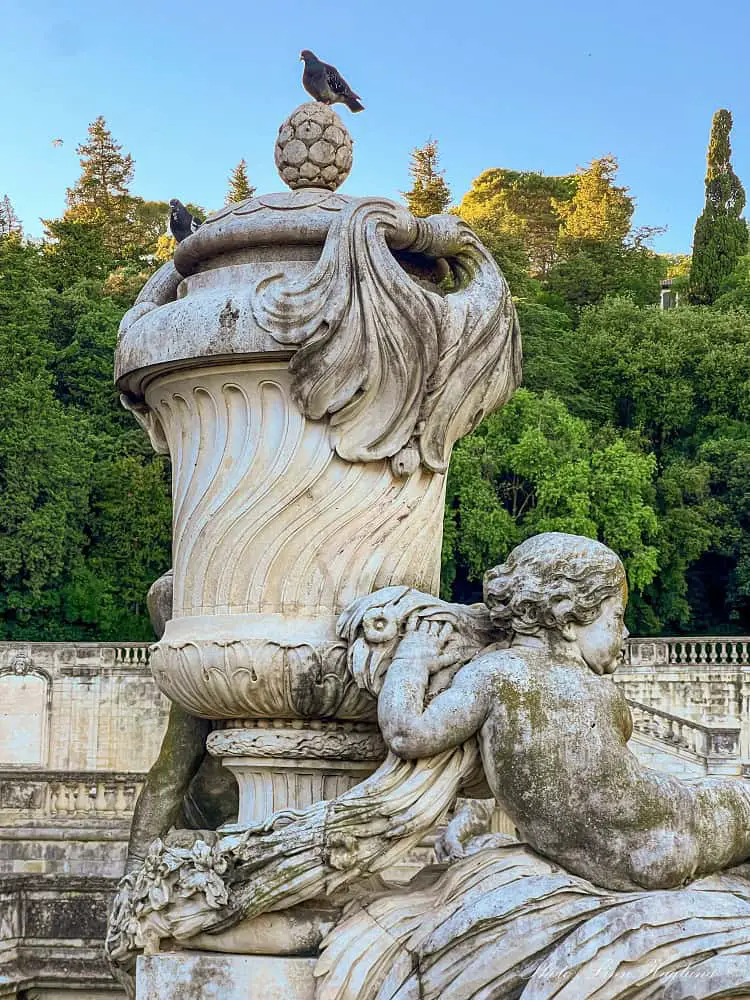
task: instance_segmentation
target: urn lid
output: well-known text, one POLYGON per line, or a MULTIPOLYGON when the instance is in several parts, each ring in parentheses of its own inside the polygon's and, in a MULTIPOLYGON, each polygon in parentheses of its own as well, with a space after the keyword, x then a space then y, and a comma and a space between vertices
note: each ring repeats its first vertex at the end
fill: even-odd
POLYGON ((353 141, 342 120, 331 107, 312 100, 298 107, 280 126, 275 146, 275 160, 281 179, 292 190, 262 196, 226 206, 209 217, 196 232, 177 246, 174 259, 177 270, 184 278, 201 269, 204 262, 253 247, 279 245, 290 247, 320 247, 325 240, 333 216, 352 200, 335 192, 349 175, 353 160, 353 141))

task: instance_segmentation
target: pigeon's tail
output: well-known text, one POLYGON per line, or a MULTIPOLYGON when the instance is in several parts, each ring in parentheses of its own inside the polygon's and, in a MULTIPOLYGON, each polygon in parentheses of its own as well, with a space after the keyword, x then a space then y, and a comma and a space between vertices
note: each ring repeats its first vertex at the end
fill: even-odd
POLYGON ((364 110, 364 106, 356 96, 353 95, 348 97, 344 98, 344 102, 345 102, 350 111, 356 113, 364 110))

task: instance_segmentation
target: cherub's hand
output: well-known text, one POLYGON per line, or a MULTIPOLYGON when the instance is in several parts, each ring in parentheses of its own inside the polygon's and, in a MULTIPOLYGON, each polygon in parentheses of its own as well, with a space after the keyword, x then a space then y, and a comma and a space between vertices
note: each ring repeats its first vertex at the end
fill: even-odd
POLYGON ((399 644, 395 658, 413 661, 421 665, 426 665, 430 674, 436 673, 458 662, 462 657, 462 648, 458 642, 458 636, 449 622, 431 621, 414 614, 407 619, 404 635, 399 644))

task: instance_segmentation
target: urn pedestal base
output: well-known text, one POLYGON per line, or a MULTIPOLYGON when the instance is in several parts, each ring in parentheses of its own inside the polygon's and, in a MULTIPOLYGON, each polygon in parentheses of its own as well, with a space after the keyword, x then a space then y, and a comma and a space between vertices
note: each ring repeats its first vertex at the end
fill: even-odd
POLYGON ((210 733, 207 743, 208 751, 235 775, 239 786, 238 825, 244 827, 265 823, 275 813, 284 810, 301 810, 321 801, 336 798, 372 774, 386 755, 385 745, 377 729, 369 725, 317 723, 317 727, 259 728, 248 722, 247 728, 223 728, 210 733))
POLYGON ((182 951, 139 957, 137 966, 136 989, 136 1000, 314 1000, 315 984, 313 973, 316 958, 211 954, 192 951, 182 951))

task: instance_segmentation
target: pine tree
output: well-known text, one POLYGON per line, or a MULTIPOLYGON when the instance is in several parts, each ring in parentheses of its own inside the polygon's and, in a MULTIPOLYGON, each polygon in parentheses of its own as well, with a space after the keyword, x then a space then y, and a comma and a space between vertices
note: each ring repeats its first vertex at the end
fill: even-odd
POLYGON ((722 284, 731 274, 748 247, 748 229, 741 215, 746 201, 744 189, 731 164, 731 148, 729 136, 732 128, 732 115, 727 109, 720 109, 713 116, 707 159, 707 171, 705 181, 706 197, 704 211, 697 219, 694 234, 692 262, 689 283, 689 295, 693 304, 711 304, 720 292, 722 284))
POLYGON ((253 197, 257 187, 250 185, 247 173, 247 165, 245 159, 242 158, 232 172, 229 178, 229 188, 225 202, 227 205, 244 201, 253 197))
POLYGON ((416 216, 423 217, 441 213, 447 208, 451 200, 451 192, 444 178, 444 171, 439 169, 438 141, 430 139, 424 146, 415 148, 412 153, 409 171, 413 181, 412 189, 404 193, 410 213, 416 216))
POLYGON ((7 194, 0 198, 0 237, 11 235, 22 235, 22 227, 19 219, 7 194))
POLYGON ((612 154, 592 161, 589 167, 578 171, 576 189, 572 199, 552 203, 562 220, 561 235, 573 240, 602 241, 621 243, 630 231, 631 221, 634 210, 634 204, 625 187, 619 187, 614 184, 618 168, 618 161, 612 154))
POLYGON ((75 185, 67 190, 67 202, 70 209, 82 208, 89 211, 98 209, 107 214, 130 196, 129 185, 133 178, 134 164, 131 155, 122 153, 122 146, 115 142, 103 116, 99 116, 88 128, 89 140, 77 147, 82 173, 75 185))

